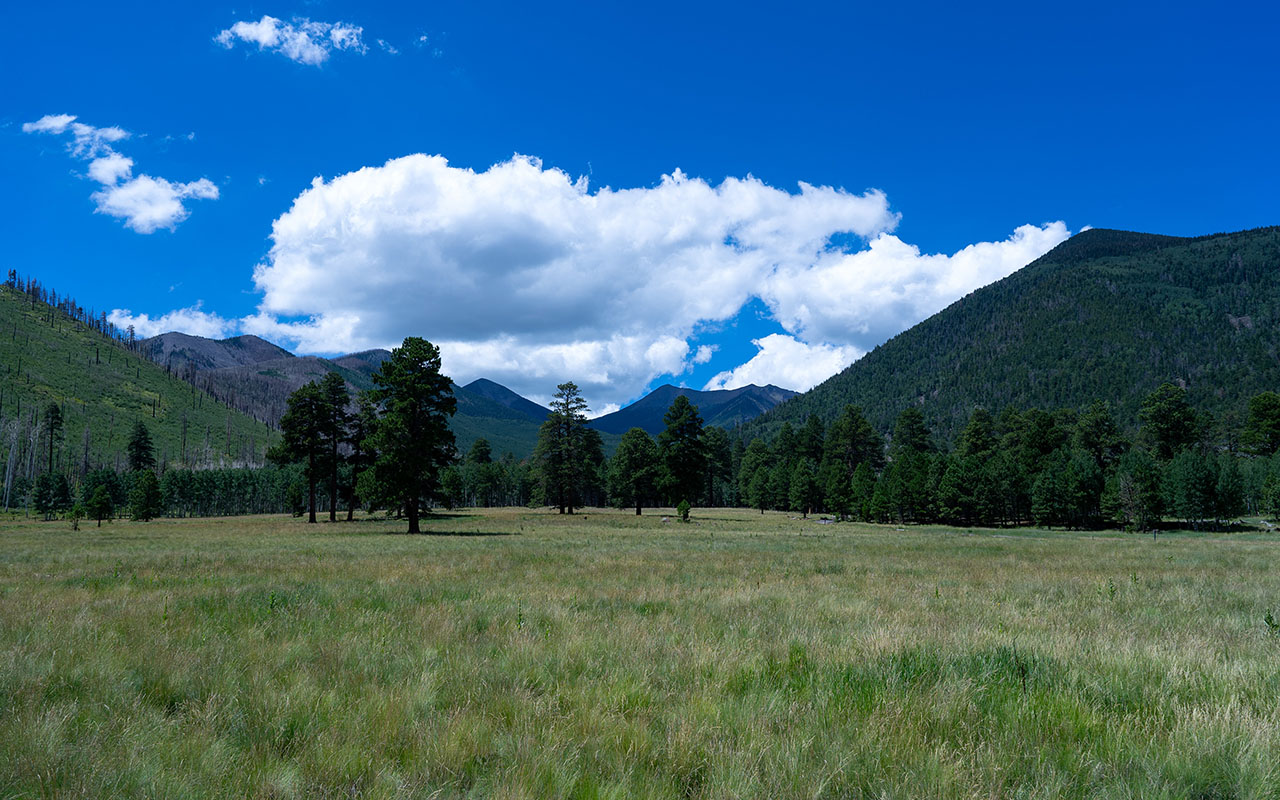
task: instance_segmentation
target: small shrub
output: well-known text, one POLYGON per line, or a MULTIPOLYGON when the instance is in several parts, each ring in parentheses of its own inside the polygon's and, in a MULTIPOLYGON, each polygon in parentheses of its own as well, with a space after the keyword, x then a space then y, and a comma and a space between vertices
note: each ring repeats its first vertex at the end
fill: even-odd
POLYGON ((691 507, 687 500, 682 500, 679 504, 676 509, 681 521, 688 524, 691 507))

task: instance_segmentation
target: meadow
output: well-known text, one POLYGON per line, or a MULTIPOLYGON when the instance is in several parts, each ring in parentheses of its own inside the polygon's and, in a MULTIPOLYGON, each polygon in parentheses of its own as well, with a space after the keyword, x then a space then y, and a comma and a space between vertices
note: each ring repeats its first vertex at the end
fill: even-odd
POLYGON ((404 523, 378 520, 312 525, 285 516, 117 522, 73 532, 67 523, 0 519, 0 797, 154 797, 849 798, 1074 797, 1280 798, 1280 634, 1270 621, 1280 616, 1280 535, 1263 533, 1138 535, 824 524, 773 513, 696 509, 692 524, 600 509, 569 517, 523 508, 428 516, 424 536, 394 535, 404 523))

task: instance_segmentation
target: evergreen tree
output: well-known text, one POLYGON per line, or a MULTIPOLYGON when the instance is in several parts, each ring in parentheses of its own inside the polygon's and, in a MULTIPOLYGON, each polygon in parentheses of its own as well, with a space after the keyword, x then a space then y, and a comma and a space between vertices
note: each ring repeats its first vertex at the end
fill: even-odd
POLYGON ((893 453, 911 452, 916 453, 925 453, 932 452, 934 448, 932 442, 931 433, 926 425, 924 416, 920 409, 914 406, 910 406, 899 413, 893 429, 893 453))
POLYGON ((142 469, 135 472, 133 486, 130 491, 129 498, 130 517, 137 521, 149 521, 160 515, 163 510, 159 483, 154 472, 150 469, 142 469))
POLYGON ((765 483, 767 486, 767 473, 771 465, 772 454, 768 446, 763 439, 757 438, 751 440, 744 450, 738 472, 738 484, 739 496, 743 498, 747 504, 754 508, 759 507, 756 502, 752 487, 757 474, 762 471, 766 473, 765 483))
POLYGON ((370 451, 372 437, 377 428, 378 418, 376 406, 366 393, 361 393, 357 398, 357 408, 350 421, 349 441, 352 448, 350 459, 351 475, 347 506, 347 519, 352 521, 355 507, 361 503, 358 493, 358 485, 361 474, 373 463, 375 454, 370 451))
POLYGON ((870 518, 872 501, 878 489, 876 479, 869 462, 863 461, 855 470, 850 483, 851 487, 851 503, 854 513, 858 519, 865 521, 870 518))
POLYGON ((326 449, 324 439, 326 414, 325 399, 319 383, 311 382, 294 391, 288 399, 286 410, 281 420, 281 439, 267 454, 268 460, 281 465, 299 463, 303 465, 307 488, 308 523, 316 523, 316 489, 324 464, 326 449))
POLYGON ((1198 529, 1202 523, 1216 517, 1217 508, 1216 492, 1218 483, 1216 463, 1207 458, 1198 449, 1192 448, 1180 452, 1167 464, 1164 482, 1165 501, 1170 512, 1177 518, 1198 529))
POLYGON ((561 513, 572 514, 586 486, 588 469, 586 439, 586 414, 588 407, 575 383, 567 382, 558 386, 547 419, 541 426, 534 460, 540 476, 545 500, 551 505, 556 505, 561 513))
POLYGON ((656 494, 660 470, 660 459, 657 446, 647 432, 640 428, 632 428, 623 435, 610 466, 609 481, 610 494, 623 503, 634 503, 636 515, 641 515, 642 506, 656 494))
POLYGON ((672 503, 683 499, 692 502, 700 498, 707 467, 707 453, 703 435, 703 421, 696 407, 683 395, 677 395, 664 416, 665 429, 659 434, 657 445, 663 465, 662 489, 672 503))
POLYGON ((788 497, 791 510, 798 511, 802 514, 802 518, 806 518, 819 502, 817 474, 817 466, 812 458, 803 458, 798 460, 792 474, 788 491, 788 497))
POLYGON ((956 443, 956 455, 961 458, 986 456, 995 448, 996 442, 994 421, 989 412, 982 408, 976 408, 972 413, 968 422, 962 431, 956 443))
POLYGON ((114 513, 115 505, 108 487, 103 484, 98 484, 88 498, 85 504, 87 515, 97 521, 97 527, 101 527, 102 521, 111 519, 114 513))
POLYGON ((37 477, 34 488, 32 501, 35 508, 48 521, 71 506, 71 496, 66 478, 62 473, 44 472, 37 477))
POLYGON ((1244 482, 1236 457, 1224 454, 1219 460, 1218 478, 1215 494, 1217 519, 1225 521, 1237 517, 1244 511, 1244 482))
POLYGON ((1099 471, 1105 473, 1123 454, 1126 448, 1126 443, 1116 422, 1109 403, 1103 401, 1096 401, 1080 416, 1073 434, 1073 443, 1075 447, 1088 453, 1093 459, 1099 471))
POLYGON ((1070 510, 1067 483, 1068 460, 1065 453, 1060 450, 1050 457, 1044 467, 1033 482, 1031 496, 1031 512, 1034 522, 1038 525, 1050 528, 1056 525, 1066 525, 1070 510))
POLYGON ((419 515, 422 507, 438 497, 440 490, 440 473, 455 457, 455 441, 447 419, 457 411, 451 381, 440 372, 441 362, 438 348, 423 338, 407 337, 379 367, 371 377, 374 385, 369 397, 383 409, 372 441, 378 455, 372 472, 383 493, 405 511, 410 535, 420 533, 419 515))
POLYGON ((1131 450, 1120 457, 1112 474, 1107 480, 1103 503, 1104 510, 1108 517, 1123 526, 1127 530, 1148 530, 1159 523, 1162 504, 1161 499, 1160 473, 1157 465, 1144 450, 1131 450))
POLYGON ((1186 396, 1186 390, 1169 383, 1164 383, 1144 399, 1139 414, 1141 422, 1140 435, 1159 461, 1166 462, 1196 442, 1199 434, 1199 421, 1186 396))
MULTIPOLYGON (((753 473, 747 492, 748 499, 751 507, 759 510, 762 515, 770 505, 770 482, 772 471, 767 465, 763 465, 753 473)), ((1280 497, 1280 491, 1276 494, 1280 497)))
POLYGON ((50 472, 55 470, 55 446, 61 437, 63 429, 63 416, 60 408, 57 403, 50 402, 47 406, 45 412, 45 422, 48 439, 48 455, 47 468, 50 472))
POLYGON ((1248 406, 1248 416, 1242 436, 1242 443, 1250 452, 1270 457, 1280 451, 1280 394, 1272 391, 1267 391, 1254 396, 1250 400, 1248 406))
POLYGON ((142 470, 154 470, 156 465, 153 442, 148 427, 141 421, 136 421, 127 446, 129 470, 135 472, 142 470))
POLYGON ((727 432, 722 427, 714 426, 705 429, 703 438, 707 462, 706 492, 705 501, 707 506, 720 506, 732 504, 736 494, 733 481, 732 446, 727 432))
POLYGON ((352 417, 347 410, 350 399, 345 380, 336 372, 329 372, 320 380, 321 416, 319 432, 324 446, 324 463, 329 484, 329 521, 335 523, 338 503, 339 473, 342 462, 340 451, 348 437, 347 427, 352 417))

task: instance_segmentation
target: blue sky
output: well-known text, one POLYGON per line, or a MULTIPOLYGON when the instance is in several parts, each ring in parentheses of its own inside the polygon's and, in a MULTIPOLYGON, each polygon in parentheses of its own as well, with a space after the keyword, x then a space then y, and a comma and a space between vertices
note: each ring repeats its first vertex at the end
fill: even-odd
POLYGON ((264 4, 34 4, 10 9, 0 39, 0 196, 4 262, 148 332, 166 326, 213 334, 255 332, 298 350, 326 353, 394 343, 406 335, 425 335, 443 346, 447 369, 462 381, 486 375, 539 400, 575 379, 598 411, 617 405, 666 380, 699 388, 755 382, 806 388, 875 345, 980 285, 1002 277, 1087 225, 1190 235, 1276 224, 1280 167, 1274 32, 1280 17, 1272 5, 1080 4, 616 4, 271 2, 264 4))

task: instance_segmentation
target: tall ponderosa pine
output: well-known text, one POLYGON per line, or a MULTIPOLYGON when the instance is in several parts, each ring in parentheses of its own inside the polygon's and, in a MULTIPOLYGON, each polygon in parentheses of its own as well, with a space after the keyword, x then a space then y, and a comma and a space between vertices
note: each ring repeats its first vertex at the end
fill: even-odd
POLYGON ((540 476, 546 501, 558 507, 560 513, 572 513, 584 490, 589 471, 586 419, 587 405, 575 383, 568 382, 559 385, 550 406, 550 413, 540 429, 534 460, 540 476))
POLYGON ((373 462, 370 439, 376 430, 378 420, 377 409, 375 405, 365 392, 357 397, 357 408, 350 420, 349 440, 352 450, 350 457, 351 474, 348 492, 347 521, 353 520, 354 509, 360 502, 357 487, 361 473, 373 462))
POLYGON ((288 399, 286 410, 281 419, 281 441, 267 453, 268 460, 282 465, 302 462, 308 487, 308 523, 316 523, 316 488, 325 458, 326 449, 323 437, 326 417, 324 396, 318 383, 311 382, 294 391, 288 399))
POLYGON ((379 367, 372 377, 375 387, 370 393, 371 399, 380 406, 382 413, 372 442, 378 454, 374 467, 374 475, 384 494, 405 511, 411 535, 420 533, 419 515, 422 507, 440 496, 440 472, 455 458, 455 440, 448 423, 457 406, 450 379, 442 374, 440 353, 436 346, 422 338, 408 337, 379 367))
POLYGON ((609 490, 619 501, 634 503, 636 515, 641 515, 642 506, 656 494, 660 468, 660 461, 657 446, 647 432, 637 427, 629 430, 623 435, 616 452, 610 464, 609 490))
POLYGON ((707 456, 703 433, 703 421, 696 408, 685 395, 678 395, 664 415, 665 429, 659 434, 657 445, 664 468, 662 487, 670 502, 677 503, 682 500, 696 501, 700 496, 707 464, 707 456))
POLYGON ((337 372, 328 372, 320 382, 320 392, 322 400, 321 434, 325 448, 325 464, 329 485, 329 518, 331 522, 336 521, 338 500, 339 472, 342 463, 341 448, 348 438, 347 428, 351 417, 347 410, 350 399, 345 380, 337 372))
POLYGON ((63 415, 58 404, 50 402, 45 411, 45 422, 48 439, 48 454, 47 469, 52 472, 55 468, 55 447, 61 436, 63 428, 63 415))

